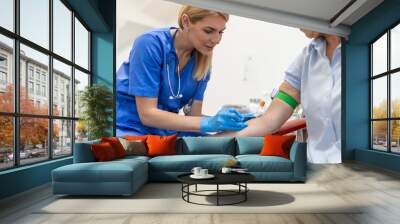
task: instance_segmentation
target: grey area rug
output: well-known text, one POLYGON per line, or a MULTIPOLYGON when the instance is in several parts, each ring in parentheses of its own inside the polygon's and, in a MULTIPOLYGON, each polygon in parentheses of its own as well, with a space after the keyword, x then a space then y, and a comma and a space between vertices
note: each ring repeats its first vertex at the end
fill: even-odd
MULTIPOLYGON (((145 185, 134 195, 130 197, 78 197, 66 196, 58 197, 53 201, 39 208, 35 213, 74 214, 95 214, 156 213, 360 213, 360 205, 348 202, 322 187, 315 184, 290 184, 275 183, 269 184, 263 183, 248 184, 249 189, 247 201, 236 205, 216 206, 199 205, 187 203, 181 199, 181 185, 177 183, 151 183, 145 185)), ((199 203, 216 204, 215 196, 192 196, 191 200, 199 203)), ((222 203, 228 203, 240 199, 235 196, 230 197, 224 197, 222 203)), ((201 185, 197 190, 209 190, 216 189, 214 185, 201 185)), ((225 190, 233 189, 235 186, 229 185, 224 187, 225 190)))

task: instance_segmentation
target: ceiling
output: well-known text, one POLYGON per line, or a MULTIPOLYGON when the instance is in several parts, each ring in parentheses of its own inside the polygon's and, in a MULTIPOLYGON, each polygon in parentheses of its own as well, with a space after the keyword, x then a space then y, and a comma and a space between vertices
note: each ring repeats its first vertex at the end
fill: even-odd
POLYGON ((204 8, 212 9, 227 12, 236 15, 261 20, 268 22, 299 28, 304 28, 320 32, 347 37, 351 31, 351 25, 378 5, 384 0, 166 0, 182 4, 188 4, 204 8))

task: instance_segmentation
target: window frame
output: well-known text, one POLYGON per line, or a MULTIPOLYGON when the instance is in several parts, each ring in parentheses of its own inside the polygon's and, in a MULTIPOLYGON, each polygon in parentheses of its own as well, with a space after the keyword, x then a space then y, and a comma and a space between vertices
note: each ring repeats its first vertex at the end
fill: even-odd
MULTIPOLYGON (((75 69, 87 74, 89 78, 88 86, 92 85, 92 66, 91 56, 92 42, 91 44, 92 31, 80 16, 72 8, 65 0, 59 0, 71 13, 70 24, 71 22, 71 58, 68 59, 54 52, 53 26, 54 22, 53 12, 54 8, 53 0, 48 0, 49 8, 49 45, 48 49, 20 35, 20 0, 14 0, 13 3, 14 16, 13 21, 14 30, 12 31, 0 26, 0 35, 12 39, 13 42, 12 69, 14 81, 14 108, 13 112, 0 112, 0 116, 8 117, 12 117, 13 121, 13 149, 14 157, 13 166, 0 168, 0 172, 6 170, 14 169, 20 167, 45 162, 50 160, 63 158, 72 156, 74 151, 75 135, 75 130, 76 122, 80 118, 75 116, 75 108, 72 106, 70 115, 60 116, 53 115, 53 78, 54 74, 53 63, 54 59, 71 67, 71 90, 72 95, 71 104, 74 105, 76 96, 74 85, 75 79, 75 69), (21 113, 20 108, 20 90, 21 84, 20 67, 21 63, 20 48, 22 44, 47 56, 49 60, 48 65, 47 78, 45 86, 45 94, 48 98, 48 111, 46 115, 21 113), (48 125, 47 147, 48 155, 38 162, 27 163, 21 164, 20 151, 20 118, 42 118, 47 119, 48 125), (53 144, 53 123, 58 120, 70 121, 72 126, 70 130, 71 142, 71 154, 60 156, 53 155, 54 150, 53 144), (75 63, 75 18, 79 21, 88 32, 88 70, 75 63)), ((42 81, 41 77, 43 70, 40 68, 39 76, 39 80, 36 79, 37 68, 33 67, 33 80, 29 73, 31 66, 27 64, 26 82, 32 81, 34 86, 34 92, 36 92, 35 85, 39 83, 42 88, 42 81)), ((44 97, 40 94, 36 96, 44 97)))
POLYGON ((398 21, 392 25, 379 35, 373 40, 368 44, 369 48, 369 100, 370 98, 369 105, 369 133, 369 149, 375 151, 379 151, 394 154, 400 154, 400 152, 393 152, 392 149, 392 125, 391 125, 393 121, 400 121, 400 117, 392 117, 392 97, 391 99, 392 86, 391 84, 392 76, 399 72, 400 72, 400 67, 392 69, 391 66, 391 50, 392 52, 391 43, 391 32, 395 27, 400 26, 400 21, 398 21), (386 108, 387 112, 385 118, 373 118, 373 89, 374 91, 373 84, 374 80, 384 77, 386 77, 387 95, 387 103, 386 108), (377 42, 382 36, 387 35, 387 60, 386 71, 382 73, 374 75, 373 72, 373 63, 374 65, 373 56, 373 44, 377 42), (386 136, 387 134, 386 143, 386 151, 381 150, 374 148, 374 143, 373 122, 378 121, 387 121, 386 128, 386 136))

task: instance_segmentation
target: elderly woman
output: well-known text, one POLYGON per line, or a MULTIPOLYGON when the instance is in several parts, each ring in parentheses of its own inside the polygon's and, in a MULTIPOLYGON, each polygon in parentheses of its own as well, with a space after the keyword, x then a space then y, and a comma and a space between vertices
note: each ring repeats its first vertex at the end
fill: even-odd
POLYGON ((285 78, 274 98, 271 104, 263 115, 248 122, 248 127, 234 134, 237 136, 264 136, 265 134, 274 133, 292 114, 297 105, 301 103, 306 119, 308 135, 307 154, 309 163, 341 163, 341 41, 340 37, 307 30, 301 30, 307 37, 312 39, 311 43, 303 49, 302 53, 298 56, 285 72, 285 78))

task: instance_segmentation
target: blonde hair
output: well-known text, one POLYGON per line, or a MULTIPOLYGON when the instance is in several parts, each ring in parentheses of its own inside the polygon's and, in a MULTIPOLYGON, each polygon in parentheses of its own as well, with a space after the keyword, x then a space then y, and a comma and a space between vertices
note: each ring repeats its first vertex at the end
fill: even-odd
MULTIPOLYGON (((183 29, 183 24, 182 19, 183 15, 187 15, 191 23, 195 23, 199 21, 208 16, 215 15, 221 16, 223 18, 227 21, 229 20, 229 14, 210 10, 195 7, 187 5, 183 6, 182 6, 179 12, 178 19, 178 23, 180 28, 183 29)), ((204 78, 207 74, 211 67, 212 55, 204 55, 197 51, 195 51, 196 63, 194 75, 195 80, 200 80, 204 78)))

